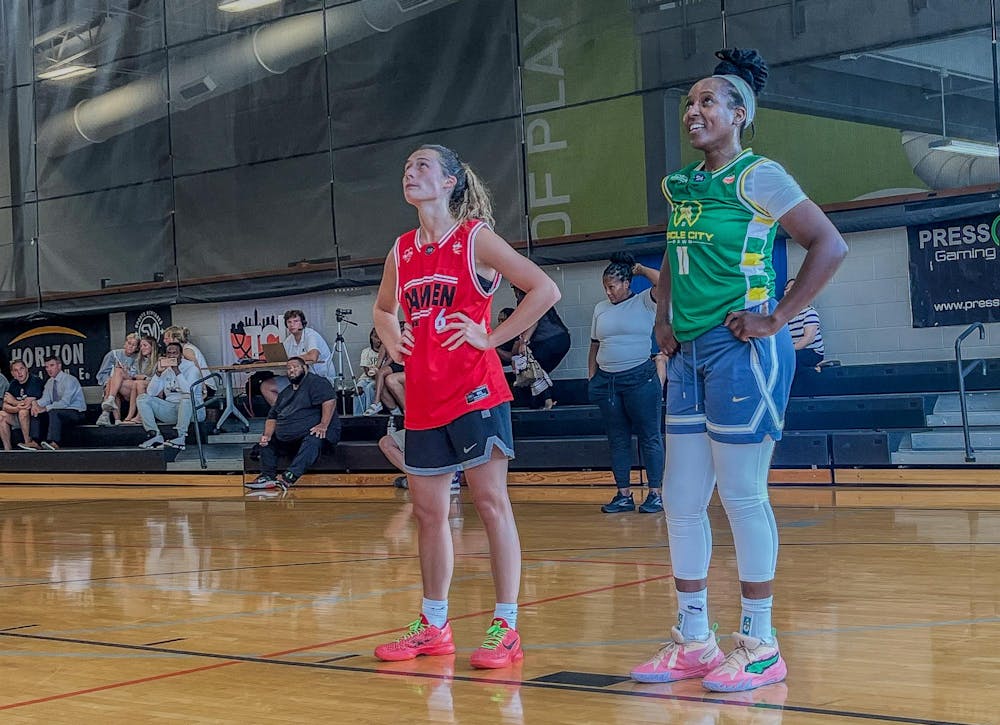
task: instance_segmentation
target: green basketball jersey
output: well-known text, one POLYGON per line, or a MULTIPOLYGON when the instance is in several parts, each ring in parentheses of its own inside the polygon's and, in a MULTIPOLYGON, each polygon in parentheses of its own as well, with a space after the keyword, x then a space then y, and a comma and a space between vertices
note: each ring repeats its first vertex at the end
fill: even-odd
POLYGON ((671 277, 671 294, 674 334, 679 341, 688 341, 723 323, 727 314, 759 305, 774 295, 774 273, 771 256, 778 223, 764 209, 745 196, 744 181, 751 170, 769 160, 746 149, 727 165, 713 172, 700 169, 702 162, 696 162, 663 178, 662 190, 671 207, 666 237, 671 277))

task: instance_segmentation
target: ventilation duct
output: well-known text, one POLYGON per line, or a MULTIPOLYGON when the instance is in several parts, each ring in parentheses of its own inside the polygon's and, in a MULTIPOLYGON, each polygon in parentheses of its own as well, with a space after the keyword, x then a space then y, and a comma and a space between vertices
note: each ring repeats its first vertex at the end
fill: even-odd
POLYGON ((930 148, 930 143, 942 141, 941 135, 903 131, 902 136, 902 146, 915 175, 932 190, 948 189, 1000 183, 1000 164, 996 158, 972 156, 950 151, 946 148, 930 148))
POLYGON ((314 13, 281 19, 244 34, 234 34, 227 43, 198 57, 178 61, 170 66, 170 91, 168 95, 166 70, 78 103, 74 108, 54 115, 39 128, 38 143, 40 152, 50 157, 61 156, 91 144, 99 143, 165 116, 169 102, 173 108, 183 110, 271 75, 276 75, 324 54, 324 43, 331 50, 346 46, 376 33, 388 32, 398 25, 451 4, 457 0, 363 0, 314 13))

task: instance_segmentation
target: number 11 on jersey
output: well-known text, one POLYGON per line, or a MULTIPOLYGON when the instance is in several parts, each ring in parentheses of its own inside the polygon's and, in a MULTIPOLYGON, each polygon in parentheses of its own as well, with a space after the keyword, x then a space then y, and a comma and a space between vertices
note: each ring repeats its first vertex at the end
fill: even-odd
POLYGON ((677 272, 680 275, 689 275, 689 261, 688 248, 686 245, 676 246, 677 262, 678 267, 677 272))

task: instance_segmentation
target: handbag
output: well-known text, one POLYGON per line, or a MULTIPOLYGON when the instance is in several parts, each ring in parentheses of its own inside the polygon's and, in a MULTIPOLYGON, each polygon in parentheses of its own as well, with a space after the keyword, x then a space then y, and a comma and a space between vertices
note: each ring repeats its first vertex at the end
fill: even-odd
MULTIPOLYGON (((534 356, 529 345, 525 344, 524 367, 519 371, 513 384, 514 387, 530 387, 532 396, 537 396, 552 386, 552 381, 548 374, 542 367, 534 356)), ((521 366, 515 362, 513 367, 516 370, 521 366)))

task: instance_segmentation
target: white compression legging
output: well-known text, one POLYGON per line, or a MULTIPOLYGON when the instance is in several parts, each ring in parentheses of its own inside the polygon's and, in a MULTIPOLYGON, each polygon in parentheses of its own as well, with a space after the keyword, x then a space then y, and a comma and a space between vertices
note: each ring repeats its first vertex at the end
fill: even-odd
POLYGON ((728 444, 711 440, 706 433, 691 434, 667 434, 666 439, 666 461, 663 490, 672 565, 675 579, 696 580, 707 578, 712 549, 712 538, 707 508, 717 478, 720 496, 732 528, 740 580, 746 582, 765 582, 774 579, 778 549, 777 529, 767 490, 767 479, 774 442, 770 437, 757 444, 728 444))

